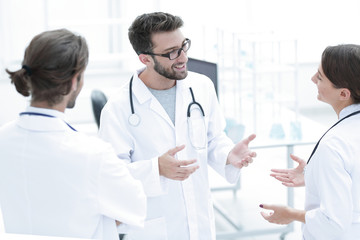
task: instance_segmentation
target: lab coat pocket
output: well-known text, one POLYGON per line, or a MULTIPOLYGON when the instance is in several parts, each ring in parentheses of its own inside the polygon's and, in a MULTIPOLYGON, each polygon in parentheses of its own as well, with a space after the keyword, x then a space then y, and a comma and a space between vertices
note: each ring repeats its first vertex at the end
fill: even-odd
POLYGON ((161 217, 162 218, 157 218, 145 221, 144 228, 142 229, 138 229, 135 231, 130 231, 128 235, 128 239, 133 240, 168 240, 167 235, 165 218, 161 217))
POLYGON ((207 133, 205 119, 201 112, 197 109, 193 109, 192 111, 191 109, 191 115, 187 118, 188 124, 188 134, 191 145, 196 149, 203 149, 206 147, 207 141, 207 133))

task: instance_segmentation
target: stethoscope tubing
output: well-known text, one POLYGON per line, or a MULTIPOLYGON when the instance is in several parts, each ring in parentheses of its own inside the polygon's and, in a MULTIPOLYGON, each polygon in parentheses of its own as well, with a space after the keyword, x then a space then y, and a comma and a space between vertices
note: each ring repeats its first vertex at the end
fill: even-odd
POLYGON ((189 88, 192 98, 192 102, 188 105, 187 116, 188 117, 190 117, 190 114, 191 106, 195 104, 196 105, 199 107, 204 118, 205 116, 205 114, 203 109, 200 103, 196 102, 195 99, 192 88, 190 86, 189 88))
POLYGON ((133 103, 132 90, 133 75, 130 80, 129 87, 129 95, 130 101, 131 113, 134 114, 135 114, 133 103))
MULTIPOLYGON (((137 126, 140 122, 140 116, 139 116, 135 113, 133 101, 133 90, 132 92, 133 75, 130 80, 129 87, 129 98, 131 111, 131 115, 129 117, 129 124, 133 126, 137 126)), ((190 117, 190 112, 192 104, 193 105, 197 105, 200 109, 203 116, 204 118, 205 116, 205 114, 203 109, 200 103, 196 102, 193 91, 191 87, 189 87, 190 93, 191 93, 192 101, 188 106, 187 113, 187 117, 190 117)))
POLYGON ((322 139, 331 129, 344 120, 352 116, 356 115, 360 113, 360 109, 359 111, 354 112, 344 117, 338 121, 328 129, 318 141, 313 150, 307 162, 308 165, 312 157, 316 151, 320 142, 322 139))
POLYGON ((129 87, 129 98, 130 102, 131 114, 128 118, 128 121, 130 125, 135 127, 139 125, 141 121, 141 120, 140 116, 136 114, 134 109, 133 100, 132 94, 133 94, 132 90, 133 76, 132 76, 130 80, 129 87))
MULTIPOLYGON (((131 114, 128 119, 129 124, 135 127, 139 125, 141 120, 140 116, 135 113, 135 111, 133 101, 133 94, 132 90, 133 76, 132 76, 129 83, 129 97, 131 112, 131 114)), ((190 93, 192 98, 192 102, 189 103, 187 110, 187 115, 188 125, 189 127, 189 121, 191 118, 191 108, 193 105, 197 105, 199 108, 201 112, 204 121, 205 114, 203 109, 200 103, 198 103, 195 99, 193 91, 191 87, 189 87, 190 93)), ((200 146, 196 146, 192 143, 191 143, 194 148, 199 150, 200 149, 204 149, 204 147, 200 146)), ((204 126, 205 129, 205 122, 203 122, 204 126)), ((190 130, 188 126, 188 131, 190 131, 190 130)), ((190 137, 190 132, 189 135, 190 137)))

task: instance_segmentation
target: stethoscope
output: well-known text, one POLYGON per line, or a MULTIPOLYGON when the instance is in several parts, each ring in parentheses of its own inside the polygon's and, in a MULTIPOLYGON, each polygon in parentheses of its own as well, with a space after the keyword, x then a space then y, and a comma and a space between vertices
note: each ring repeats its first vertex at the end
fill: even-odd
POLYGON ((352 116, 356 115, 360 113, 360 109, 359 111, 354 112, 344 117, 338 121, 326 131, 323 135, 318 141, 313 150, 307 162, 308 165, 313 155, 316 151, 320 142, 324 136, 325 136, 328 131, 329 131, 338 124, 344 120, 352 116))
MULTIPOLYGON (((22 116, 23 115, 28 115, 41 116, 45 117, 56 118, 56 117, 52 115, 46 114, 35 112, 22 112, 18 115, 22 116)), ((69 128, 73 130, 74 131, 78 131, 70 125, 70 124, 63 120, 65 124, 66 123, 69 127, 69 128)))
POLYGON ((132 89, 133 75, 130 80, 129 89, 130 104, 131 110, 131 114, 128 119, 128 121, 130 125, 135 127, 139 125, 141 121, 141 119, 139 115, 135 113, 133 102, 132 91, 132 89))
MULTIPOLYGON (((133 75, 130 80, 129 89, 129 96, 130 100, 131 114, 128 119, 128 121, 130 125, 135 127, 139 125, 141 121, 141 119, 139 115, 135 113, 132 94, 132 89, 133 75)), ((192 105, 197 105, 199 108, 203 117, 205 117, 205 115, 202 107, 201 104, 195 101, 195 98, 191 87, 189 87, 190 92, 192 97, 192 101, 188 106, 187 113, 187 117, 190 118, 191 114, 191 109, 192 105)))

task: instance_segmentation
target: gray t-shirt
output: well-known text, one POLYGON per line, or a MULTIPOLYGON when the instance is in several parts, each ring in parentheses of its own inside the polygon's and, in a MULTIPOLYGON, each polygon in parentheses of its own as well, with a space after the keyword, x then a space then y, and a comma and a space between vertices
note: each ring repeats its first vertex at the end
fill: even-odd
POLYGON ((157 90, 149 88, 148 88, 150 91, 157 99, 163 107, 167 113, 174 125, 175 125, 175 115, 176 95, 176 84, 175 86, 169 89, 163 90, 157 90))

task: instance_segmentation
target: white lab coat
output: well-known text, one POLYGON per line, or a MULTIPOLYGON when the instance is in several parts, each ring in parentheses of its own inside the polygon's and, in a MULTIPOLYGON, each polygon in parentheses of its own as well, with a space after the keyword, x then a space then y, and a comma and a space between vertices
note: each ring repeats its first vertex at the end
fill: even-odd
MULTIPOLYGON (((321 141, 315 153, 306 168, 305 175, 306 197, 305 208, 307 212, 305 216, 306 222, 303 226, 303 231, 304 239, 309 240, 360 240, 360 126, 360 115, 356 115, 342 121, 326 134, 321 141)), ((340 119, 353 112, 360 110, 360 105, 356 104, 347 107, 340 112, 340 119)))
POLYGON ((93 238, 107 240, 113 240, 118 239, 118 235, 115 220, 141 227, 144 221, 146 212, 146 197, 142 188, 142 184, 131 176, 125 164, 121 163, 117 157, 111 145, 95 137, 90 137, 78 132, 73 131, 65 122, 63 113, 53 110, 28 107, 26 111, 48 114, 56 118, 31 115, 22 115, 16 120, 0 128, 0 202, 6 232, 11 233, 84 238, 93 238))
POLYGON ((134 74, 132 88, 135 113, 140 116, 141 122, 136 128, 128 123, 128 119, 131 114, 129 96, 129 84, 125 85, 117 94, 109 99, 101 114, 101 124, 99 133, 102 138, 112 143, 120 159, 126 159, 134 176, 142 181, 148 198, 148 206, 147 219, 143 230, 128 232, 128 238, 139 240, 184 240, 215 239, 215 225, 212 201, 208 178, 208 164, 231 182, 235 182, 239 175, 239 169, 229 165, 225 167, 227 156, 233 145, 232 141, 224 134, 225 122, 220 109, 213 84, 206 76, 191 72, 190 71, 186 79, 177 81, 176 86, 176 113, 174 125, 165 110, 137 75, 143 70, 140 70, 134 74), (182 144, 186 145, 185 149, 179 152, 176 157, 182 160, 197 158, 200 168, 185 181, 176 181, 163 177, 159 177, 158 158, 170 149, 182 144), (208 144, 205 150, 195 150, 189 141, 187 123, 187 107, 193 101, 188 87, 192 87, 196 101, 200 103, 204 109, 208 144), (160 184, 161 188, 155 187, 160 184))

